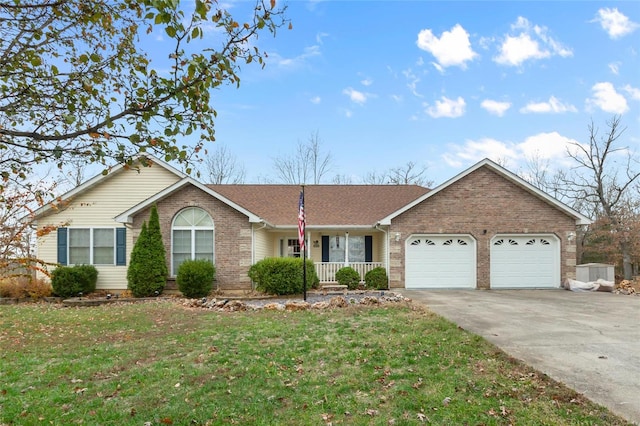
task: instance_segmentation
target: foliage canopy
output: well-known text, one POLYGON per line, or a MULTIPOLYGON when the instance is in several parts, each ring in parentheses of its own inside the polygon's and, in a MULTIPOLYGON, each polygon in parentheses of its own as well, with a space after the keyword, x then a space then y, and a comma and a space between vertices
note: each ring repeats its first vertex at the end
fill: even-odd
POLYGON ((238 22, 215 0, 196 0, 186 5, 174 0, 44 0, 40 2, 18 0, 0 1, 0 144, 0 175, 5 181, 11 176, 26 177, 36 164, 52 163, 61 167, 64 162, 79 157, 89 163, 128 162, 140 152, 149 152, 168 161, 175 160, 188 163, 207 141, 213 141, 215 110, 211 104, 211 90, 225 84, 239 85, 239 67, 254 62, 263 64, 263 53, 253 44, 260 31, 273 32, 285 23, 284 9, 275 8, 275 0, 257 0, 251 17, 245 22, 238 22), (154 60, 170 60, 170 69, 154 68, 150 52, 143 51, 141 42, 153 35, 164 39, 153 46, 163 48, 163 54, 154 53, 154 60), (193 133, 197 141, 194 146, 179 145, 178 138, 193 133))

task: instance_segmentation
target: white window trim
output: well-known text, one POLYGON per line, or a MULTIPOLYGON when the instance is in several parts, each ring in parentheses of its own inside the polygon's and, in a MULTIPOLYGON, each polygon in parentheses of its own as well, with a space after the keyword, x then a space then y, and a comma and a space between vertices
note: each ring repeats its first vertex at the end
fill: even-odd
POLYGON ((96 266, 115 266, 117 263, 117 242, 116 227, 104 226, 97 226, 95 227, 67 227, 69 233, 66 246, 67 253, 68 265, 72 266, 77 264, 71 262, 71 256, 70 252, 71 246, 71 234, 73 230, 89 230, 90 239, 89 242, 89 262, 88 264, 96 266), (113 232, 113 263, 102 263, 98 264, 94 263, 94 230, 98 229, 100 230, 107 229, 111 229, 113 232))
POLYGON ((174 267, 174 231, 190 231, 191 236, 190 237, 191 246, 190 251, 191 260, 195 260, 195 231, 213 231, 212 247, 213 261, 215 265, 215 223, 210 214, 200 207, 188 207, 181 210, 173 217, 170 233, 171 231, 171 252, 170 256, 171 272, 171 276, 174 277, 178 274, 174 267), (187 226, 174 226, 175 221, 180 215, 183 212, 190 208, 195 208, 204 211, 211 219, 214 224, 213 226, 197 226, 193 225, 187 226))

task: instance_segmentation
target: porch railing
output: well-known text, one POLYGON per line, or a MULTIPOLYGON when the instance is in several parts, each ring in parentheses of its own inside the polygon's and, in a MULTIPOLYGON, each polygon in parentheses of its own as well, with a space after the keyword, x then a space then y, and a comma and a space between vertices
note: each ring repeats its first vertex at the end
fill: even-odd
POLYGON ((343 262, 316 262, 315 266, 319 279, 321 283, 332 283, 336 282, 335 275, 338 270, 345 266, 349 266, 356 270, 360 274, 361 280, 364 281, 365 274, 376 267, 382 267, 384 266, 382 262, 349 262, 348 265, 343 262))

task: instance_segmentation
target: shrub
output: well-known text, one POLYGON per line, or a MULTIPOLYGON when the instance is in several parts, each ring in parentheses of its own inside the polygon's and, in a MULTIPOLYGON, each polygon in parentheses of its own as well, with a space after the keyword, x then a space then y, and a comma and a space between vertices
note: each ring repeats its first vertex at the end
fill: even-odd
POLYGON ((177 284, 179 289, 185 297, 192 298, 198 298, 207 296, 211 291, 213 286, 213 282, 215 278, 215 266, 208 260, 186 260, 179 267, 176 279, 177 284))
POLYGON ((24 286, 18 278, 14 277, 7 277, 0 280, 0 297, 7 298, 18 298, 25 297, 24 286))
POLYGON ((351 267, 346 266, 340 269, 336 272, 335 277, 336 281, 341 285, 347 285, 348 290, 353 290, 357 289, 360 281, 360 274, 356 270, 351 267))
POLYGON ((376 267, 370 271, 365 274, 365 283, 367 288, 372 289, 377 289, 379 290, 388 288, 388 279, 385 268, 381 267, 376 267))
POLYGON ((67 266, 61 266, 55 269, 51 275, 51 284, 53 288, 53 292, 60 297, 70 297, 77 296, 79 293, 88 294, 94 291, 96 286, 98 271, 93 265, 76 265, 71 267, 67 266))
MULTIPOLYGON (((53 288, 49 282, 43 279, 31 279, 27 281, 25 286, 25 290, 29 297, 33 299, 37 299, 51 296, 53 292, 53 288)), ((97 280, 97 269, 96 271, 96 282, 97 280)), ((95 288, 95 283, 93 284, 94 288, 95 288)))
POLYGON ((95 292, 97 283, 98 273, 97 269, 92 265, 76 265, 74 268, 81 277, 81 280, 86 284, 82 293, 86 294, 95 292))
POLYGON ((147 297, 162 293, 164 289, 168 275, 164 246, 160 229, 159 218, 156 206, 153 206, 151 210, 148 227, 146 222, 143 223, 140 233, 132 250, 130 263, 127 272, 128 288, 135 297, 147 297))
MULTIPOLYGON (((304 285, 303 280, 302 259, 298 258, 265 258, 250 267, 248 275, 256 285, 256 290, 271 294, 282 295, 302 293, 304 285)), ((315 270, 315 266, 311 260, 306 260, 307 288, 317 288, 319 284, 319 279, 315 270)))

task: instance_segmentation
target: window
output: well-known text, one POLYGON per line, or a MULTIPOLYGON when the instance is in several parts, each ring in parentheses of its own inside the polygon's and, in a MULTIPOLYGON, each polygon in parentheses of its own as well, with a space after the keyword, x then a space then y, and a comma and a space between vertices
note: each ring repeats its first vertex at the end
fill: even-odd
POLYGON ((300 246, 298 238, 290 238, 288 239, 284 239, 280 240, 280 253, 281 257, 294 257, 298 258, 301 257, 300 246))
MULTIPOLYGON (((322 235, 322 262, 336 262, 338 263, 346 261, 346 248, 348 245, 348 261, 356 263, 363 262, 372 262, 373 254, 373 239, 371 235, 359 236, 349 236, 348 239, 344 236, 340 235, 322 235)), ((421 244, 419 239, 416 243, 415 241, 411 244, 421 244)))
POLYGON ((205 259, 214 262, 214 223, 211 217, 207 212, 200 208, 194 207, 189 207, 178 213, 174 219, 172 227, 172 267, 173 275, 175 275, 181 263, 186 260, 195 259, 205 259))
POLYGON ((76 265, 84 264, 101 265, 126 265, 126 240, 125 238, 126 232, 125 228, 58 228, 58 263, 65 265, 69 264, 76 265))

